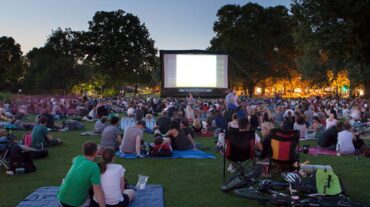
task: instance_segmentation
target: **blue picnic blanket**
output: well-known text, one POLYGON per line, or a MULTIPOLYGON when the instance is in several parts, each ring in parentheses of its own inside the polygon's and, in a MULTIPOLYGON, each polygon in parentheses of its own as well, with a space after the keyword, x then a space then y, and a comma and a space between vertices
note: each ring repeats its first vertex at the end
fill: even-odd
MULTIPOLYGON (((172 159, 176 158, 195 159, 213 159, 217 158, 213 155, 208 153, 202 152, 204 151, 191 149, 189 150, 173 150, 173 155, 169 157, 148 157, 151 158, 155 158, 172 159)), ((126 154, 119 151, 117 153, 116 151, 116 156, 127 159, 132 159, 137 158, 136 154, 126 154)))
MULTIPOLYGON (((59 207, 61 206, 57 198, 57 193, 60 187, 56 186, 49 186, 47 187, 43 187, 39 188, 18 204, 17 207, 59 207)), ((156 207, 164 207, 164 203, 163 186, 161 185, 147 185, 145 189, 143 190, 136 191, 135 200, 128 207, 149 207, 147 206, 156 207)))

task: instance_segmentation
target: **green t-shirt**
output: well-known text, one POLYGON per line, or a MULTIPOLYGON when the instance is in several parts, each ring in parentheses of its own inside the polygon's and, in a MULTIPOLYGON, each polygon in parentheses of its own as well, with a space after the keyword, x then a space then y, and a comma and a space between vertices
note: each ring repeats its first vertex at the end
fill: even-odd
POLYGON ((58 200, 63 203, 69 205, 74 206, 78 206, 82 205, 85 201, 88 195, 89 190, 92 185, 100 185, 100 169, 96 163, 87 159, 84 156, 81 155, 74 157, 72 165, 63 182, 59 190, 58 195, 58 200))
POLYGON ((34 127, 32 133, 32 147, 37 149, 41 149, 43 145, 44 147, 46 146, 46 142, 45 140, 48 133, 48 129, 44 126, 39 124, 35 126, 34 127))

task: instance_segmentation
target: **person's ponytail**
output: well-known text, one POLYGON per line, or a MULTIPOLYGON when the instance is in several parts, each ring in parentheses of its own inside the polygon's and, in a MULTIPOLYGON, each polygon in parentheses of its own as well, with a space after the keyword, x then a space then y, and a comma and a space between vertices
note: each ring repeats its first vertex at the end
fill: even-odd
POLYGON ((107 148, 103 151, 102 156, 103 161, 98 164, 99 165, 101 174, 105 173, 105 172, 107 168, 107 164, 111 163, 113 159, 115 153, 113 148, 107 148))
POLYGON ((100 169, 100 173, 103 174, 105 173, 107 167, 107 163, 104 161, 103 161, 98 164, 100 169))

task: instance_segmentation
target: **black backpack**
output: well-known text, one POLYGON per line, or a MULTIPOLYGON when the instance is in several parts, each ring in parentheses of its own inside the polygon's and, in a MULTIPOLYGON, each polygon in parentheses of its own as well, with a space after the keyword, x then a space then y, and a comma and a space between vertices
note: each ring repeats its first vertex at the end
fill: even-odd
POLYGON ((33 163, 33 158, 31 152, 23 152, 21 147, 16 143, 11 143, 11 145, 9 149, 10 165, 10 170, 16 173, 17 170, 15 169, 24 169, 24 173, 28 173, 36 171, 36 167, 33 163))

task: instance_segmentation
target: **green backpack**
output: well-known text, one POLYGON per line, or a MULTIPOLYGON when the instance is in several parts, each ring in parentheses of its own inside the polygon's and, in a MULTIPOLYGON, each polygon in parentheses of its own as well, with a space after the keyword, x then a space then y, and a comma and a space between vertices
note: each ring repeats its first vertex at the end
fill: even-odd
POLYGON ((340 181, 338 177, 333 171, 334 170, 321 169, 317 169, 313 175, 314 185, 316 188, 316 192, 321 194, 330 195, 336 195, 344 193, 344 190, 340 181))

